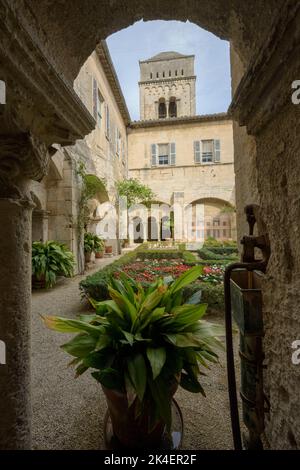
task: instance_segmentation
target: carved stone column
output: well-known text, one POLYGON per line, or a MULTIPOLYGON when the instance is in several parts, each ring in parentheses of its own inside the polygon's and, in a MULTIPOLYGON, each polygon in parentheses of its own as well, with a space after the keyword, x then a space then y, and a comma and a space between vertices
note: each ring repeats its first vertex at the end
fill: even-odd
POLYGON ((1 267, 0 278, 0 339, 6 344, 6 364, 0 366, 0 449, 30 449, 31 419, 30 361, 31 270, 31 229, 33 204, 27 189, 30 179, 40 180, 46 172, 49 160, 49 156, 46 147, 38 144, 30 135, 19 135, 17 136, 0 136, 0 263, 1 267))

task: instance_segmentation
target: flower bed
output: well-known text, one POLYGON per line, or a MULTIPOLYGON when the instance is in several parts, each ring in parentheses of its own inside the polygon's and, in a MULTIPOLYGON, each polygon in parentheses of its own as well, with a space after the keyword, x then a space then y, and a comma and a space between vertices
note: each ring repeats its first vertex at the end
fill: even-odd
POLYGON ((219 261, 214 262, 197 260, 192 253, 184 251, 183 252, 172 250, 166 254, 166 251, 160 250, 144 250, 140 248, 123 256, 118 260, 94 274, 89 276, 80 283, 80 289, 83 296, 94 299, 98 301, 104 300, 109 298, 107 286, 110 281, 111 276, 118 278, 122 271, 145 287, 159 277, 168 277, 177 278, 195 264, 201 264, 203 267, 203 272, 198 281, 192 284, 189 288, 192 294, 196 288, 202 290, 202 302, 206 303, 213 309, 224 309, 223 276, 226 263, 219 261))
MULTIPOLYGON (((175 260, 163 259, 157 260, 153 260, 143 261, 136 261, 122 267, 122 271, 132 278, 138 282, 145 283, 150 283, 161 277, 171 276, 175 278, 179 277, 182 274, 190 268, 190 266, 185 264, 179 260, 175 260)), ((115 277, 119 277, 121 270, 114 273, 115 277)))
POLYGON ((219 284, 223 282, 225 268, 221 265, 212 265, 208 266, 204 266, 203 269, 203 274, 200 279, 205 282, 209 282, 215 284, 219 284))
MULTIPOLYGON (((171 276, 175 278, 179 277, 183 273, 191 267, 180 260, 159 259, 159 260, 136 261, 122 267, 122 269, 114 273, 114 277, 119 277, 121 272, 123 272, 138 282, 145 283, 150 283, 154 281, 159 277, 171 276)), ((204 282, 209 282, 215 284, 223 283, 224 267, 219 265, 203 266, 203 275, 201 275, 200 280, 204 282)))

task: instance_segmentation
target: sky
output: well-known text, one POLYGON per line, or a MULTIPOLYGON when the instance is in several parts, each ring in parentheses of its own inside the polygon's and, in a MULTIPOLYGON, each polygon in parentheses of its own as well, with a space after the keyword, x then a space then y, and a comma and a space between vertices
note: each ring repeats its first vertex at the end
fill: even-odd
POLYGON ((185 54, 195 54, 195 72, 197 76, 196 87, 196 114, 209 114, 227 111, 231 98, 231 87, 229 49, 229 43, 220 39, 194 24, 189 22, 167 21, 139 21, 133 25, 110 36, 107 41, 110 52, 132 120, 139 120, 139 93, 138 82, 140 77, 139 60, 145 60, 163 51, 174 51, 185 54))

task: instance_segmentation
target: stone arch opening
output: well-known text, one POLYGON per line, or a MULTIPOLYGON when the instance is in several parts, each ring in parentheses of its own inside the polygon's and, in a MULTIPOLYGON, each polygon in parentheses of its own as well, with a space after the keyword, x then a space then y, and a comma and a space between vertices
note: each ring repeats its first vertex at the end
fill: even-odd
POLYGON ((171 97, 169 103, 169 116, 170 118, 174 118, 177 117, 177 102, 175 97, 171 97))
POLYGON ((161 119, 165 119, 167 116, 167 111, 166 102, 164 98, 160 98, 158 104, 158 118, 161 119))
POLYGON ((133 229, 134 239, 134 243, 140 244, 144 242, 144 227, 143 220, 142 218, 137 216, 133 220, 133 229))
POLYGON ((37 194, 31 191, 31 196, 32 200, 35 205, 32 214, 32 240, 33 242, 37 241, 44 242, 48 240, 48 212, 43 209, 41 201, 37 194))
POLYGON ((148 225, 147 230, 148 228, 148 234, 147 241, 158 241, 159 234, 158 231, 158 222, 155 216, 149 216, 147 220, 148 221, 148 225))
MULTIPOLYGON (((220 37, 232 41, 234 60, 240 62, 240 68, 236 69, 232 87, 236 90, 246 69, 254 58, 250 85, 248 76, 238 91, 234 115, 241 125, 248 125, 248 131, 258 135, 260 129, 258 159, 252 166, 258 169, 258 191, 250 191, 237 204, 243 204, 248 197, 255 197, 262 203, 262 214, 268 221, 268 227, 274 247, 271 271, 264 290, 273 287, 274 295, 264 299, 267 319, 272 316, 267 340, 274 339, 273 350, 282 351, 279 333, 283 315, 274 316, 279 300, 284 305, 290 303, 283 313, 297 316, 297 302, 290 302, 290 288, 284 278, 284 269, 293 273, 293 264, 288 265, 293 255, 290 245, 296 241, 286 240, 287 250, 281 250, 277 213, 280 209, 283 219, 282 226, 289 224, 291 235, 297 227, 286 209, 286 199, 278 189, 280 169, 277 165, 279 148, 292 148, 288 155, 297 170, 297 163, 293 156, 297 154, 298 145, 296 135, 292 136, 290 130, 297 122, 290 109, 285 108, 286 124, 274 115, 287 104, 291 72, 277 74, 277 90, 270 90, 272 80, 285 53, 291 55, 295 44, 294 29, 287 29, 292 2, 277 0, 269 0, 267 10, 264 2, 250 2, 215 0, 200 0, 197 4, 183 0, 156 2, 149 0, 134 0, 129 9, 124 9, 124 2, 110 2, 103 6, 103 2, 93 2, 92 6, 82 9, 80 0, 72 2, 41 2, 34 0, 30 10, 24 1, 18 10, 18 15, 23 18, 19 28, 17 14, 14 19, 18 33, 26 29, 31 32, 33 47, 27 47, 26 51, 41 53, 46 60, 39 62, 47 64, 50 80, 60 76, 71 85, 81 66, 101 39, 116 31, 128 26, 138 19, 165 19, 190 20, 220 37), (275 26, 280 25, 278 40, 273 43, 275 26), (247 111, 243 106, 249 94, 250 107, 247 111), (269 85, 260 81, 262 69, 269 85), (281 48, 289 32, 291 42, 281 48), (257 122, 257 108, 261 115, 257 122), (272 11, 272 22, 268 20, 272 11), (268 103, 274 103, 272 110, 268 103), (257 83, 262 86, 255 89, 257 83), (274 215, 274 207, 278 208, 274 215)), ((15 76, 15 81, 19 82, 21 92, 14 97, 10 89, 8 98, 13 109, 18 100, 20 116, 24 123, 22 128, 36 133, 47 146, 60 139, 66 145, 88 133, 91 124, 84 126, 78 125, 78 132, 70 136, 75 126, 69 123, 67 112, 65 116, 66 130, 55 125, 64 114, 59 105, 50 107, 50 101, 55 102, 50 92, 51 101, 44 88, 40 93, 37 74, 27 74, 26 84, 31 78, 32 82, 27 91, 36 116, 44 114, 40 112, 43 106, 48 131, 41 130, 40 123, 28 113, 28 101, 23 90, 24 77, 15 76), (29 92, 36 89, 36 96, 29 92)), ((283 414, 276 399, 272 403, 273 418, 268 425, 273 447, 284 446, 284 442, 278 442, 278 436, 283 436, 281 424, 286 428, 291 421, 289 417, 295 397, 291 392, 296 389, 296 374, 288 374, 289 380, 281 373, 287 362, 280 364, 273 353, 269 351, 269 372, 271 399, 278 396, 276 389, 279 380, 287 384, 292 397, 283 414)), ((28 364, 27 343, 22 337, 21 327, 12 335, 24 344, 22 358, 22 371, 17 387, 13 372, 9 382, 11 390, 2 388, 2 396, 10 396, 23 381, 27 385, 27 370, 28 364)), ((14 304, 27 315, 28 307, 24 306, 24 298, 28 298, 29 289, 21 275, 17 272, 12 283, 1 284, 1 291, 14 291, 14 285, 20 286, 20 300, 14 304)), ((29 447, 28 426, 21 421, 17 427, 23 431, 16 435, 14 427, 7 441, 9 445, 14 439, 19 449, 29 447)), ((17 398, 21 403, 20 410, 25 410, 26 400, 17 398)), ((5 227, 9 220, 3 216, 0 223, 5 227)), ((24 212, 19 211, 20 219, 26 222, 24 212)), ((23 64, 31 66, 34 61, 24 60, 23 64)), ((248 167, 244 160, 243 173, 247 173, 248 167)), ((4 16, 10 7, 6 2, 4 10, 4 16)), ((294 59, 294 72, 299 63, 294 59)), ((5 120, 0 116, 0 129, 5 120)), ((248 186, 255 186, 253 177, 248 186)), ((290 180, 293 191, 296 183, 290 180)), ((7 133, 7 123, 2 127, 7 133)), ((9 58, 9 50, 3 56, 9 58)), ((8 66, 4 75, 10 73, 8 66)), ((20 237, 20 246, 25 241, 20 237)), ((29 266, 28 259, 23 261, 29 266)), ((293 20, 298 18, 295 13, 293 20)), ((8 256, 5 261, 10 262, 8 256)))
POLYGON ((203 198, 191 202, 186 212, 189 214, 189 226, 191 230, 192 236, 196 240, 213 238, 219 241, 236 240, 236 216, 235 207, 230 202, 216 198, 203 198))

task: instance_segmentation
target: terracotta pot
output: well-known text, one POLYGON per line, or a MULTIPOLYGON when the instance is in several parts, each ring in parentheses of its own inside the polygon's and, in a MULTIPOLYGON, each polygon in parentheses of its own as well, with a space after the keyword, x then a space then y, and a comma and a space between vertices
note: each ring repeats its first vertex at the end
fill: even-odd
POLYGON ((92 253, 90 252, 85 252, 84 254, 85 258, 85 262, 88 263, 91 261, 91 257, 92 253))
POLYGON ((105 253, 110 254, 112 253, 112 246, 106 246, 105 249, 105 253))
MULTIPOLYGON (((158 448, 160 444, 165 428, 165 424, 163 420, 158 421, 154 428, 149 433, 149 422, 153 422, 154 413, 153 406, 148 402, 144 402, 144 409, 141 415, 137 419, 135 416, 135 403, 129 408, 126 394, 115 390, 108 389, 103 386, 102 387, 106 397, 109 412, 115 437, 118 439, 122 447, 134 449, 135 448, 158 448)), ((174 380, 170 388, 170 402, 178 387, 178 382, 174 380)))
POLYGON ((95 258, 99 259, 104 257, 104 252, 102 251, 98 252, 95 253, 95 258))

